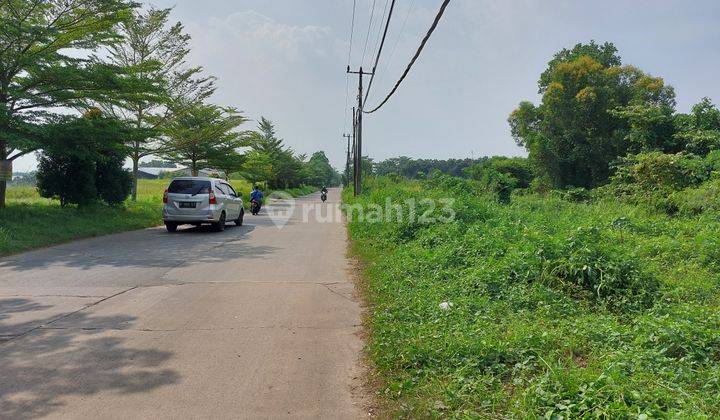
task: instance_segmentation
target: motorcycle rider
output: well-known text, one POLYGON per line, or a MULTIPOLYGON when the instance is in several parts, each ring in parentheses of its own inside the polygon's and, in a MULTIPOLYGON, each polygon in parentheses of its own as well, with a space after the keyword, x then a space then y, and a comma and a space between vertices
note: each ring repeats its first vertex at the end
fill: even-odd
POLYGON ((261 192, 258 185, 253 186, 253 190, 250 195, 251 200, 251 204, 253 201, 257 202, 257 206, 258 212, 260 208, 264 197, 263 193, 261 192))
POLYGON ((324 202, 327 198, 328 190, 326 186, 323 186, 321 190, 321 197, 323 200, 324 202))

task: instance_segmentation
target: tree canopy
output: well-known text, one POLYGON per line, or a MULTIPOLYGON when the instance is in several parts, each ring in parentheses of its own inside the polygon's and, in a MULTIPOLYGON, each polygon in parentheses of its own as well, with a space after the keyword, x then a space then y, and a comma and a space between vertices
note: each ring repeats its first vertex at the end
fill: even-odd
POLYGON ((563 50, 551 60, 539 83, 542 100, 538 106, 524 101, 509 117, 511 132, 516 142, 528 150, 530 160, 538 174, 554 187, 593 187, 605 183, 610 175, 610 163, 630 151, 650 147, 671 148, 671 145, 657 144, 668 137, 662 133, 667 127, 666 116, 674 113, 675 97, 673 88, 665 85, 662 79, 648 75, 635 67, 622 64, 613 44, 598 45, 593 42, 586 45, 578 44, 571 50, 563 50))
MULTIPOLYGON (((78 107, 87 99, 107 99, 119 90, 127 89, 116 76, 125 70, 106 63, 90 60, 89 52, 102 45, 109 44, 118 40, 117 25, 130 17, 135 3, 128 0, 10 0, 4 2, 0 10, 0 161, 10 161, 41 148, 47 133, 44 124, 58 107, 78 107)), ((6 180, 0 180, 0 207, 4 206, 6 180)))
POLYGON ((137 176, 140 159, 146 156, 163 153, 167 148, 164 135, 178 112, 183 112, 181 104, 202 102, 215 91, 214 78, 202 75, 203 68, 186 66, 186 58, 190 51, 190 36, 186 34, 180 22, 169 25, 171 9, 150 8, 134 10, 131 18, 121 22, 119 33, 123 40, 106 46, 108 58, 95 58, 97 62, 107 61, 113 65, 128 70, 124 82, 138 88, 119 90, 116 94, 97 104, 108 114, 127 122, 131 130, 126 138, 130 157, 133 163, 133 201, 137 195, 137 176))
POLYGON ((228 152, 233 151, 244 145, 244 140, 236 128, 246 122, 246 118, 233 108, 225 108, 209 104, 197 103, 183 106, 183 111, 172 122, 167 130, 167 136, 168 152, 162 155, 168 160, 189 167, 193 176, 197 176, 199 170, 209 166, 211 161, 222 151, 228 152))

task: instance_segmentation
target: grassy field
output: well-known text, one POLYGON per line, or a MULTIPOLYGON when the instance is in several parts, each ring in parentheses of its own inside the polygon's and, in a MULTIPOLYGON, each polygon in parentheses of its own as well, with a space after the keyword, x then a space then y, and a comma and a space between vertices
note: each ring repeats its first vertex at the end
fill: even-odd
MULTIPOLYGON (((609 198, 586 203, 571 202, 559 195, 513 197, 511 205, 501 204, 477 191, 471 183, 453 178, 441 177, 426 182, 370 180, 364 195, 356 199, 346 192, 345 203, 384 207, 387 196, 399 204, 409 198, 453 198, 456 217, 452 223, 382 222, 362 221, 353 213, 349 226, 355 251, 365 264, 371 307, 369 351, 382 383, 381 390, 390 413, 399 417, 526 418, 720 418, 720 213, 718 206, 699 203, 705 196, 717 202, 709 192, 718 186, 685 192, 685 202, 697 202, 691 210, 670 216, 650 206, 626 204, 609 198)), ((439 206, 430 215, 444 214, 439 206)))
MULTIPOLYGON (((134 203, 128 201, 124 207, 114 208, 98 205, 82 209, 72 207, 61 208, 58 201, 41 198, 34 187, 9 187, 8 192, 7 208, 0 210, 0 255, 5 255, 75 239, 103 235, 111 233, 160 225, 162 224, 161 206, 163 193, 169 180, 140 180, 138 188, 138 201, 134 203)), ((231 183, 237 191, 247 198, 251 188, 250 184, 243 180, 232 180, 231 183)))

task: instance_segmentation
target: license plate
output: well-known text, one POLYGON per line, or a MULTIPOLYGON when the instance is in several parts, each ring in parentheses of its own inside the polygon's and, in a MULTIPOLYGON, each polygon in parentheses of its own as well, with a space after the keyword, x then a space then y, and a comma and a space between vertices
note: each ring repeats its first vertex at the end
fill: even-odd
POLYGON ((179 205, 180 208, 196 208, 196 203, 194 202, 180 202, 179 205))

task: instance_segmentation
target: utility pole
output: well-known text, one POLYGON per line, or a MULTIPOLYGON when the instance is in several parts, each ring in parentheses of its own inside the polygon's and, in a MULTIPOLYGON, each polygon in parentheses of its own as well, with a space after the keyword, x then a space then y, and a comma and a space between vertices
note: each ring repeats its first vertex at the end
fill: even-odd
MULTIPOLYGON (((349 184, 350 180, 350 170, 351 148, 351 138, 354 136, 350 134, 343 134, 343 138, 347 138, 347 152, 346 165, 345 172, 346 180, 349 184)), ((354 109, 353 112, 354 114, 354 109)))
POLYGON ((373 75, 373 73, 364 72, 361 66, 359 71, 351 71, 349 65, 347 68, 347 73, 352 74, 359 74, 358 100, 358 104, 356 112, 355 125, 355 140, 354 173, 354 196, 361 194, 362 190, 361 180, 362 174, 362 129, 363 93, 363 75, 373 75))

